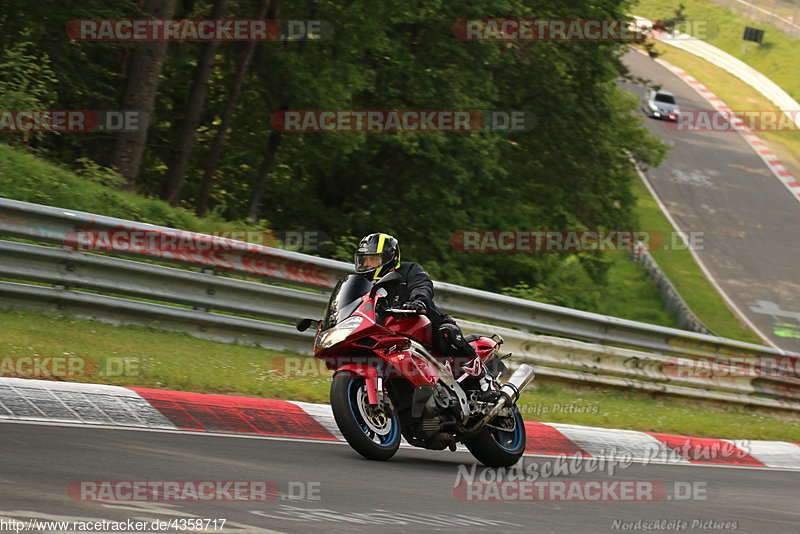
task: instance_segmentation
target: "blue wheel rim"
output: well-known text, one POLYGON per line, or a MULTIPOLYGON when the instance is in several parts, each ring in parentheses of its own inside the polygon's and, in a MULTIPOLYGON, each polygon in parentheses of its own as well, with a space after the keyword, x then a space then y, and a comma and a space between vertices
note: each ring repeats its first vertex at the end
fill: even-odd
POLYGON ((516 423, 513 431, 506 431, 491 427, 488 429, 493 438, 498 444, 502 448, 508 451, 515 451, 522 445, 522 425, 524 424, 519 410, 514 407, 514 414, 516 423))
POLYGON ((398 438, 398 423, 396 414, 392 413, 389 419, 391 427, 389 433, 385 435, 379 435, 371 429, 364 420, 357 406, 357 393, 365 385, 365 381, 362 377, 354 378, 349 381, 347 390, 348 398, 348 403, 353 417, 365 436, 378 446, 390 448, 398 438))

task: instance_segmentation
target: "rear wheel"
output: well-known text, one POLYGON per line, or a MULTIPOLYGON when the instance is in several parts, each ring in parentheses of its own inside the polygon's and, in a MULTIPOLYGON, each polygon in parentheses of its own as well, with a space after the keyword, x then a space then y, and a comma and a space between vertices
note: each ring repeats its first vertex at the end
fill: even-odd
POLYGON ((467 448, 477 460, 489 467, 510 467, 517 463, 525 451, 526 443, 526 433, 523 420, 518 408, 515 404, 512 408, 512 417, 497 417, 493 420, 473 438, 463 441, 467 448))
POLYGON ((364 457, 373 460, 386 460, 392 457, 398 450, 401 438, 398 418, 388 395, 384 394, 385 403, 375 406, 369 404, 365 380, 362 376, 348 372, 335 374, 331 388, 331 407, 338 427, 351 447, 364 457))

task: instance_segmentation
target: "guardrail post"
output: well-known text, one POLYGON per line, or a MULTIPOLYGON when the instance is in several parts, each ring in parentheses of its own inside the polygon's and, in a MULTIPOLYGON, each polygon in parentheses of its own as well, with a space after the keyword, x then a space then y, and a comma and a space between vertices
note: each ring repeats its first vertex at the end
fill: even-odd
MULTIPOLYGON (((204 267, 200 270, 204 274, 218 275, 217 274, 216 270, 208 267, 204 267)), ((193 309, 203 312, 209 312, 209 308, 204 306, 193 306, 193 309)), ((213 296, 215 292, 213 288, 208 288, 206 292, 209 296, 213 296)))

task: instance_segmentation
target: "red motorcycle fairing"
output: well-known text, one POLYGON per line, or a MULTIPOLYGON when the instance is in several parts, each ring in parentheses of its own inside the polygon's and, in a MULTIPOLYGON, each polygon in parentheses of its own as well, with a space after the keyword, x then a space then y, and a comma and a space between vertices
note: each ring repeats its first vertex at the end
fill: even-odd
POLYGON ((432 334, 431 321, 425 316, 418 316, 406 318, 392 317, 388 317, 385 323, 385 327, 395 332, 400 332, 418 341, 428 348, 432 347, 432 334))
POLYGON ((398 343, 393 343, 394 347, 388 350, 375 350, 371 356, 357 356, 345 351, 326 355, 325 359, 327 368, 335 371, 347 370, 362 376, 366 379, 372 376, 384 378, 405 378, 412 386, 433 386, 439 381, 439 372, 434 366, 414 353, 398 343))
POLYGON ((430 363, 410 349, 413 341, 420 343, 426 350, 430 349, 432 336, 430 320, 424 316, 405 318, 387 317, 384 325, 376 324, 374 316, 374 302, 365 294, 361 303, 351 316, 359 316, 363 318, 362 324, 348 336, 348 341, 323 349, 316 344, 321 334, 321 324, 318 328, 315 343, 315 357, 325 360, 327 368, 336 372, 349 371, 364 377, 366 382, 369 404, 378 404, 377 378, 402 377, 414 386, 434 386, 439 380, 439 371, 430 363))
POLYGON ((470 344, 475 350, 477 356, 479 356, 481 361, 485 363, 493 356, 498 347, 497 341, 487 336, 481 336, 481 337, 470 342, 470 344))

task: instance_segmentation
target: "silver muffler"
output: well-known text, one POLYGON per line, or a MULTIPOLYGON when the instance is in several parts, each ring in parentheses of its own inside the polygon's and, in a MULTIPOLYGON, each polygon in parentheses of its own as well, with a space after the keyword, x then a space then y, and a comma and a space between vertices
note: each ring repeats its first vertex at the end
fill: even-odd
POLYGON ((535 377, 535 370, 529 365, 521 363, 511 376, 508 381, 503 384, 500 389, 500 393, 506 398, 508 404, 512 404, 516 402, 523 391, 528 387, 535 377))
POLYGON ((488 414, 467 431, 471 432, 479 430, 495 418, 503 407, 507 405, 512 405, 517 401, 524 390, 528 387, 535 377, 535 370, 529 365, 521 363, 508 380, 500 388, 501 398, 488 414))

